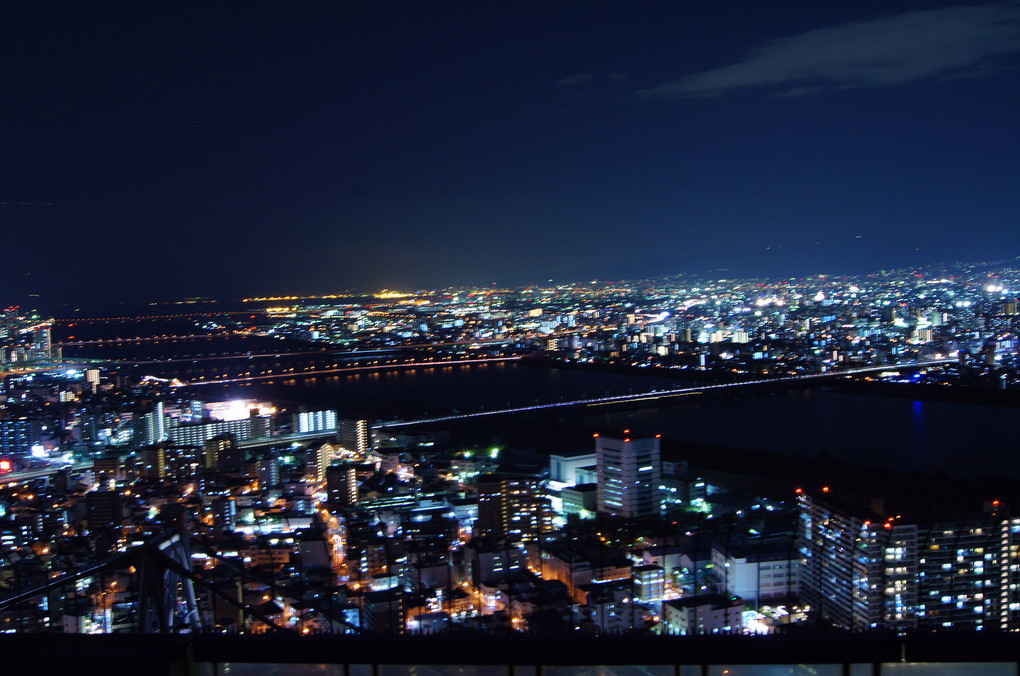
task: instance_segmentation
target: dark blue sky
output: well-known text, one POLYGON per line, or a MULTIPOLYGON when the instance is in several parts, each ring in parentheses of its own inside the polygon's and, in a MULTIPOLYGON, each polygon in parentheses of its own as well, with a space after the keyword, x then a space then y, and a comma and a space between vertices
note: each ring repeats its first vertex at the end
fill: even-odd
POLYGON ((870 1, 831 3, 739 2, 299 3, 151 8, 149 3, 104 4, 101 9, 27 3, 5 10, 0 118, 0 305, 38 293, 45 303, 328 292, 345 289, 627 276, 729 268, 729 275, 849 272, 943 260, 982 260, 1020 256, 1020 5, 870 1))

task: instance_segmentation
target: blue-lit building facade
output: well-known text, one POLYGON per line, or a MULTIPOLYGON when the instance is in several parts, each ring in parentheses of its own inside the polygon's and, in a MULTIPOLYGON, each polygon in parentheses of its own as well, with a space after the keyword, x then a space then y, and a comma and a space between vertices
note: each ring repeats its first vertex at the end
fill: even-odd
POLYGON ((823 493, 819 495, 799 494, 800 515, 799 533, 802 562, 800 596, 823 618, 842 628, 856 630, 889 629, 904 631, 919 629, 955 629, 1013 631, 1020 629, 1020 592, 1016 589, 1020 564, 1020 519, 999 516, 992 504, 988 513, 953 519, 909 520, 899 515, 883 516, 823 493))

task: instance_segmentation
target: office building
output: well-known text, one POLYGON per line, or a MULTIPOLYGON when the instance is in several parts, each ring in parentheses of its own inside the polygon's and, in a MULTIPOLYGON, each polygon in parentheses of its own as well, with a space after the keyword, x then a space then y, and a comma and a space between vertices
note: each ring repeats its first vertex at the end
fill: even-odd
POLYGON ((794 538, 790 534, 770 537, 744 538, 730 538, 725 542, 714 542, 712 552, 713 570, 722 588, 727 594, 741 596, 750 606, 765 602, 786 602, 799 597, 799 576, 802 559, 794 538))
POLYGON ((744 604, 742 599, 718 594, 705 594, 664 601, 662 605, 662 620, 666 632, 670 635, 693 635, 741 633, 744 604))
POLYGON ((635 604, 642 604, 652 608, 656 613, 661 612, 661 603, 665 594, 665 585, 666 581, 665 570, 660 566, 646 564, 634 566, 632 570, 633 600, 635 604))
POLYGON ((549 456, 550 482, 559 484, 561 486, 573 486, 583 482, 577 480, 578 469, 597 465, 596 453, 575 453, 573 454, 553 454, 549 456))
POLYGON ((660 440, 659 436, 646 438, 631 438, 628 429, 620 437, 602 434, 595 436, 598 478, 598 509, 600 513, 631 519, 659 515, 662 499, 659 487, 661 483, 660 440))

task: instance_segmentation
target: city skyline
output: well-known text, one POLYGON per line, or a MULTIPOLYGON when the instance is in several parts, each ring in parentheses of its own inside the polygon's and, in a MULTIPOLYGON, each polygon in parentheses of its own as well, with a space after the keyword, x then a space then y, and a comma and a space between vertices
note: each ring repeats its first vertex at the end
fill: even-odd
POLYGON ((15 9, 4 36, 11 101, 0 117, 4 152, 0 213, 12 258, 0 278, 13 303, 37 293, 41 303, 152 300, 368 289, 639 277, 724 270, 736 276, 841 274, 946 261, 1011 259, 1020 249, 1015 220, 1018 135, 1010 113, 1019 101, 1020 8, 1015 3, 868 2, 836 7, 797 3, 778 8, 742 3, 725 7, 520 5, 511 9, 462 5, 440 9, 401 4, 365 7, 313 5, 276 11, 246 8, 15 9))

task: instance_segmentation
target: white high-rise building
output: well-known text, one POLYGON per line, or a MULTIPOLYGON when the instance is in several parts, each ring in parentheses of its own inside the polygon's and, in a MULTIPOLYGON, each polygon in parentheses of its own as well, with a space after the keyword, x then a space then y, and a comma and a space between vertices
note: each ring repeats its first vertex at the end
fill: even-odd
POLYGON ((299 433, 332 432, 337 430, 338 422, 337 412, 334 410, 321 410, 319 411, 301 412, 296 415, 296 420, 295 431, 299 433))
POLYGON ((162 442, 167 439, 166 417, 164 410, 164 405, 161 401, 156 403, 155 409, 144 415, 143 420, 143 429, 144 441, 146 445, 151 445, 162 442))
POLYGON ((85 374, 86 388, 92 392, 97 392, 100 384, 101 371, 98 369, 86 369, 85 374))
POLYGON ((338 434, 342 447, 350 452, 357 453, 363 453, 367 451, 371 445, 371 437, 367 419, 343 419, 340 423, 338 429, 338 434))
POLYGON ((43 360, 50 359, 52 353, 51 330, 48 326, 38 329, 33 332, 33 355, 35 359, 43 360))
POLYGON ((661 481, 660 436, 639 439, 630 437, 629 430, 625 430, 624 435, 618 438, 604 435, 595 435, 598 479, 598 509, 601 513, 628 518, 636 518, 661 514, 661 494, 659 487, 661 481))

